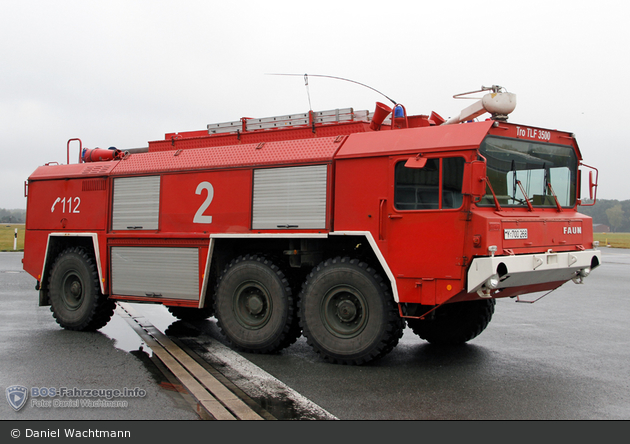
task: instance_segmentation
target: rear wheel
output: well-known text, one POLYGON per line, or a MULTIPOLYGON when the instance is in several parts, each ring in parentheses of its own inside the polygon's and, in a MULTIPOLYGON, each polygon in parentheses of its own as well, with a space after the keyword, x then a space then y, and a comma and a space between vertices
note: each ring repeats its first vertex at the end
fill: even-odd
POLYGON ((440 345, 455 345, 464 343, 478 336, 488 325, 494 312, 495 302, 494 298, 446 304, 436 309, 432 318, 422 319, 407 319, 407 323, 416 335, 433 344, 440 345))
POLYGON ((218 282, 215 294, 215 315, 220 329, 233 346, 244 351, 259 353, 271 353, 276 352, 294 343, 300 334, 296 313, 296 306, 289 283, 280 269, 267 258, 257 255, 245 255, 233 260, 225 269, 218 282))
POLYGON ((404 324, 398 315, 395 304, 388 288, 378 274, 366 264, 355 259, 337 257, 325 261, 315 268, 308 277, 300 297, 299 308, 301 327, 309 345, 327 361, 342 364, 363 364, 384 356, 394 348, 402 335, 404 324))
POLYGON ((90 331, 97 330, 108 323, 114 312, 115 302, 101 293, 97 268, 93 257, 83 247, 73 247, 65 250, 57 256, 50 274, 48 286, 52 312, 58 324, 68 330, 90 331))
POLYGON ((200 308, 189 307, 171 306, 166 307, 170 313, 174 316, 181 320, 186 321, 202 321, 212 316, 214 312, 212 307, 200 308))

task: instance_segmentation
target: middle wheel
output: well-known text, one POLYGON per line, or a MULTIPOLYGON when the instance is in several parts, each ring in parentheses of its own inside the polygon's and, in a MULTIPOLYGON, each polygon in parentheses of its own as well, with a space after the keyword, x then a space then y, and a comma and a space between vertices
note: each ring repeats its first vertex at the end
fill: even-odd
POLYGON ((258 353, 270 353, 278 351, 292 344, 300 334, 296 314, 296 306, 289 283, 280 269, 267 258, 256 255, 245 255, 233 260, 225 269, 218 282, 215 294, 215 315, 220 329, 233 346, 244 351, 258 353))
POLYGON ((317 266, 308 277, 300 298, 300 319, 304 334, 309 344, 327 361, 344 364, 363 364, 386 355, 396 346, 403 332, 404 324, 398 313, 389 289, 378 274, 365 263, 355 259, 337 257, 326 261, 317 266))

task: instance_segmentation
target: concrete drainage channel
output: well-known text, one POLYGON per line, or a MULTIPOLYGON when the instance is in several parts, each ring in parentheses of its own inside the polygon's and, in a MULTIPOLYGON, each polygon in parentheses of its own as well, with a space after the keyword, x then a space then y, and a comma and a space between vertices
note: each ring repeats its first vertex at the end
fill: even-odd
POLYGON ((116 313, 125 320, 166 367, 182 384, 207 414, 201 417, 219 420, 259 420, 298 419, 333 420, 337 418, 287 386, 255 365, 227 347, 210 338, 201 338, 204 345, 196 346, 194 351, 178 340, 172 340, 163 334, 144 317, 136 312, 130 304, 118 302, 116 313), (248 395, 237 384, 246 385, 245 389, 253 396, 248 395), (230 374, 228 380, 223 373, 230 374), (274 410, 275 415, 266 410, 274 410), (223 374, 216 369, 221 367, 223 374))

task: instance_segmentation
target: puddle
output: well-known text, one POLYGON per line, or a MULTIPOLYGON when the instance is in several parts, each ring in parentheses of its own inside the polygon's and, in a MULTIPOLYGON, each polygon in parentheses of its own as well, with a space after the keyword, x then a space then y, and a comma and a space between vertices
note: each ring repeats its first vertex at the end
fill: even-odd
MULTIPOLYGON (((101 332, 113 340, 116 348, 128 352, 140 350, 145 350, 150 354, 152 354, 151 350, 141 338, 131 327, 126 320, 116 314, 114 314, 108 324, 99 330, 101 332)), ((161 332, 168 330, 172 325, 177 323, 177 319, 171 315, 165 307, 160 305, 134 304, 130 303, 131 306, 138 315, 144 317, 161 332)))
MULTIPOLYGON (((322 412, 318 407, 313 408, 311 403, 289 389, 242 356, 225 346, 225 339, 220 336, 214 317, 204 321, 189 322, 178 320, 164 306, 158 305, 132 304, 132 307, 138 315, 143 317, 159 330, 172 339, 177 339, 209 364, 220 374, 248 396, 256 404, 275 418, 281 420, 336 419, 326 412, 322 412), (217 352, 224 357, 217 360, 217 352)), ((152 351, 123 318, 115 314, 109 323, 99 331, 114 340, 114 346, 135 356, 142 362, 158 385, 172 396, 194 408, 202 419, 213 419, 203 417, 205 410, 193 399, 182 385, 162 363, 152 351)))
MULTIPOLYGON (((164 391, 179 408, 191 409, 197 413, 200 419, 207 420, 213 419, 202 407, 196 400, 194 400, 182 384, 159 359, 140 337, 129 325, 126 320, 115 314, 107 325, 99 330, 103 334, 112 340, 115 347, 132 355, 138 359, 149 373, 154 382, 164 391)), ((162 318, 162 324, 173 321, 173 319, 162 318)))
POLYGON ((128 352, 143 351, 145 350, 152 354, 150 349, 145 343, 133 330, 126 321, 116 314, 114 314, 108 324, 99 330, 101 333, 112 339, 116 348, 128 352))
POLYGON ((130 307, 139 315, 144 317, 155 327, 161 332, 165 332, 169 327, 172 324, 178 320, 168 310, 165 306, 158 304, 139 304, 129 303, 130 307))

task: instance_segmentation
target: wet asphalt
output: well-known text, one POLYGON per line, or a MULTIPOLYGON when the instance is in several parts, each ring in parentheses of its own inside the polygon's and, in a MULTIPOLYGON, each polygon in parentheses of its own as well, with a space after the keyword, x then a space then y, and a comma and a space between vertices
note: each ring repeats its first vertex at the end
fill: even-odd
MULTIPOLYGON (((323 362, 302 338, 278 355, 239 354, 340 420, 630 420, 630 293, 630 250, 602 248, 604 265, 595 270, 582 286, 570 282, 535 303, 517 303, 512 299, 498 300, 493 320, 484 332, 464 346, 445 348, 432 346, 419 339, 408 328, 397 348, 377 363, 360 367, 334 365, 323 362)), ((147 392, 143 398, 127 398, 128 406, 124 408, 50 408, 28 405, 17 412, 6 402, 0 400, 0 419, 164 419, 183 420, 200 419, 185 397, 177 392, 177 384, 157 371, 149 350, 118 315, 100 332, 88 333, 69 332, 59 328, 47 307, 38 307, 34 279, 21 270, 21 253, 0 253, 0 390, 15 384, 27 387, 139 388, 147 392)), ((192 324, 177 322, 162 307, 134 304, 156 327, 203 356, 209 345, 224 343, 213 319, 192 324)), ((236 381, 245 379, 237 371, 224 366, 220 371, 236 381)), ((281 419, 302 419, 280 411, 284 407, 269 407, 281 419)))
MULTIPOLYGON (((79 332, 67 331, 59 327, 48 307, 38 307, 38 293, 35 289, 36 280, 21 269, 22 253, 0 252, 0 391, 0 420, 118 420, 163 419, 189 420, 200 419, 182 397, 162 382, 159 377, 155 377, 144 362, 150 361, 149 353, 136 350, 132 354, 118 347, 116 340, 101 332, 79 332), (20 385, 30 390, 34 388, 99 389, 122 390, 139 388, 147 393, 142 397, 111 398, 111 401, 127 401, 127 407, 54 407, 51 401, 71 399, 49 396, 29 397, 26 405, 17 412, 10 406, 5 397, 6 387, 20 385)), ((111 325, 121 325, 125 322, 115 315, 111 325)), ((108 398, 98 397, 79 398, 94 401, 108 398)))

